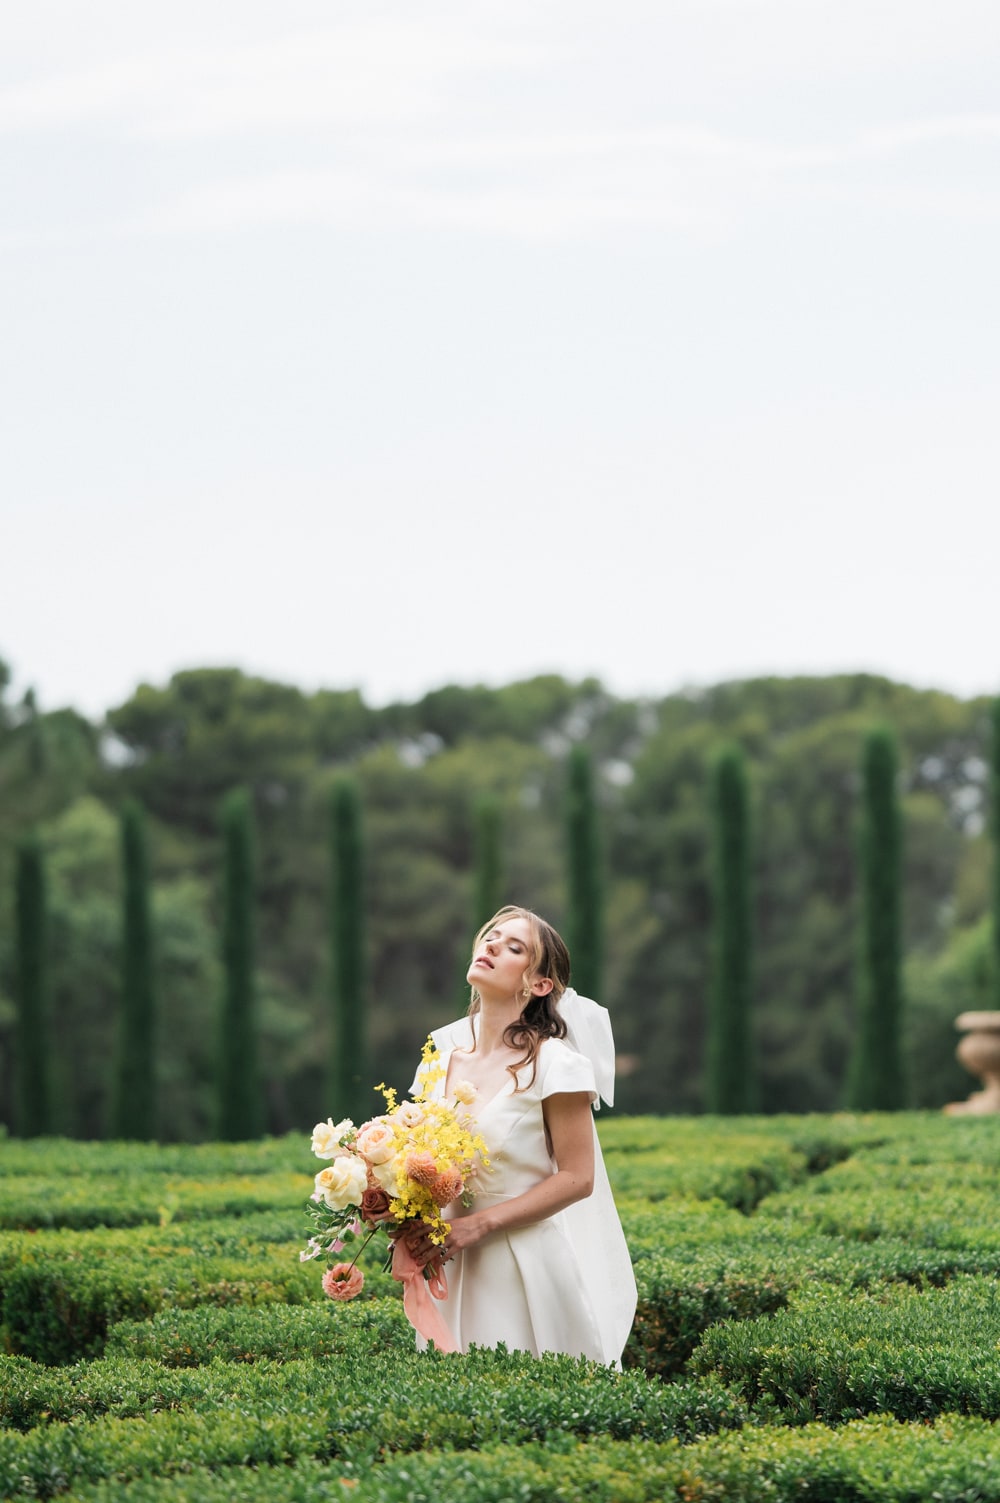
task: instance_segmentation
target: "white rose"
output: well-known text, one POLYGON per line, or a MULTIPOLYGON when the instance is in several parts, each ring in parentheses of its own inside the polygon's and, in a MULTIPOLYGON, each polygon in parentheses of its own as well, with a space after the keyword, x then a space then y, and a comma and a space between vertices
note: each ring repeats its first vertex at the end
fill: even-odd
POLYGON ((397 1155, 388 1160, 371 1164, 371 1172, 382 1189, 392 1196, 397 1196, 399 1191, 397 1166, 399 1165, 401 1156, 397 1155))
POLYGON ((358 1205, 367 1186, 367 1173, 365 1164, 355 1156, 345 1154, 315 1176, 315 1185, 327 1206, 333 1210, 342 1210, 351 1205, 358 1205))
POLYGON ((353 1122, 349 1119, 344 1119, 337 1124, 333 1123, 332 1118, 328 1118, 325 1122, 319 1123, 314 1127, 312 1137, 312 1152, 321 1159, 333 1159, 345 1151, 340 1146, 340 1139, 353 1129, 353 1122))
POLYGON ((394 1114, 395 1119, 406 1129, 414 1128, 422 1123, 425 1115, 423 1109, 415 1103, 403 1101, 394 1114))

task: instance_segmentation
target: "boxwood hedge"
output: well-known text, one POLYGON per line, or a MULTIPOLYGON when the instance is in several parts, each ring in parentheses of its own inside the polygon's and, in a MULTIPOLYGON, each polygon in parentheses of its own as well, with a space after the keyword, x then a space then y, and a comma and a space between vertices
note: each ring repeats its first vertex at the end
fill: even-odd
POLYGON ((476 1351, 463 1358, 417 1353, 393 1283, 369 1256, 365 1297, 346 1307, 322 1299, 317 1265, 300 1263, 311 1162, 304 1136, 251 1145, 168 1146, 5 1142, 0 1197, 0 1424, 0 1492, 13 1498, 61 1496, 95 1503, 256 1498, 294 1503, 340 1497, 379 1503, 426 1499, 685 1500, 995 1500, 1000 1503, 999 1247, 993 1230, 1000 1177, 1000 1123, 913 1114, 844 1114, 825 1118, 603 1119, 599 1125, 636 1269, 640 1306, 622 1374, 565 1359, 476 1351))

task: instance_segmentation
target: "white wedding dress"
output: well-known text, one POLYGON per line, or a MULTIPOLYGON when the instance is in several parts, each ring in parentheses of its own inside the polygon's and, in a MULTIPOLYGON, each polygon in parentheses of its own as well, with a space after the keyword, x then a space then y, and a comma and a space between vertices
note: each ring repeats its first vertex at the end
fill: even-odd
MULTIPOLYGON (((592 1196, 529 1226, 492 1235, 483 1245, 461 1252, 445 1266, 449 1297, 437 1306, 460 1351, 505 1343, 509 1350, 563 1353, 618 1365, 635 1313, 636 1289, 631 1262, 614 1202, 595 1129, 595 1181, 592 1196)), ((492 1163, 469 1211, 456 1202, 442 1212, 451 1222, 493 1200, 506 1200, 519 1195, 556 1171, 546 1143, 542 1103, 548 1095, 586 1090, 595 1104, 599 1097, 590 1059, 562 1040, 546 1039, 540 1045, 534 1082, 528 1066, 518 1073, 522 1089, 515 1090, 513 1079, 480 1108, 471 1107, 492 1163)), ((432 1034, 445 1072, 431 1094, 442 1096, 453 1051, 473 1045, 473 1022, 467 1017, 432 1034)), ((456 1061, 450 1085, 461 1079, 460 1061, 456 1061)))

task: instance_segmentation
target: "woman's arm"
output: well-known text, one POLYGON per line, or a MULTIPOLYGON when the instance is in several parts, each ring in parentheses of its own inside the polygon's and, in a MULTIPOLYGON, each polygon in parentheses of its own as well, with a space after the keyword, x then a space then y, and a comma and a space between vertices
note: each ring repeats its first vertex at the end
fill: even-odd
POLYGON ((557 1171, 521 1195, 489 1205, 455 1221, 444 1244, 446 1254, 475 1246, 499 1231, 509 1231, 535 1223, 590 1195, 594 1180, 594 1151, 591 1100, 588 1092, 570 1092, 550 1095, 542 1103, 545 1122, 557 1171))

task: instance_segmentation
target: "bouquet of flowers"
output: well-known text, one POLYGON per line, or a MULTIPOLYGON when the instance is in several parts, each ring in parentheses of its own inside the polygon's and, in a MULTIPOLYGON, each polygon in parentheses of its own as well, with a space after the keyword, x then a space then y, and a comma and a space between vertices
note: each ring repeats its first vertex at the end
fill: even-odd
POLYGON ((479 1174, 490 1166, 486 1147, 469 1112, 477 1091, 465 1081, 456 1084, 452 1098, 429 1100, 430 1093, 445 1071, 431 1039, 424 1046, 415 1099, 397 1102, 396 1092, 382 1084, 376 1087, 385 1099, 386 1111, 357 1127, 349 1118, 335 1124, 331 1118, 313 1128, 311 1149, 318 1158, 332 1161, 316 1174, 310 1214, 316 1229, 299 1258, 304 1261, 326 1255, 329 1265, 321 1281, 326 1294, 337 1301, 354 1298, 363 1288, 364 1276, 356 1261, 373 1237, 384 1231, 390 1236, 387 1265, 404 1286, 404 1309, 415 1329, 443 1350, 454 1350, 444 1323, 428 1297, 428 1291, 439 1300, 448 1295, 442 1260, 435 1259, 421 1271, 414 1259, 408 1242, 416 1235, 442 1245, 451 1227, 441 1216, 442 1208, 459 1199, 469 1205, 479 1174), (331 1260, 359 1237, 364 1238, 351 1262, 331 1260))

